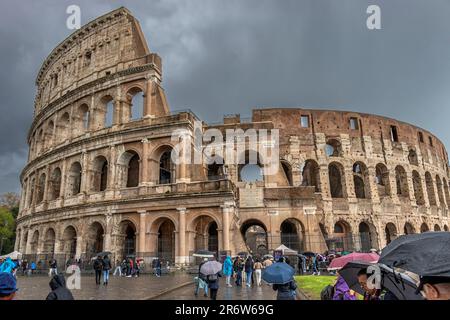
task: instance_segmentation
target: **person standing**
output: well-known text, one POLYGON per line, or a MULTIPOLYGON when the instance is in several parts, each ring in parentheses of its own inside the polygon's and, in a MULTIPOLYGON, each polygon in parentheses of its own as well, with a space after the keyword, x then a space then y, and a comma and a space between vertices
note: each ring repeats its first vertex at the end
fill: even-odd
POLYGON ((238 257, 240 256, 236 257, 234 264, 234 271, 236 275, 236 282, 235 282, 237 286, 241 286, 242 284, 242 280, 243 266, 240 257, 238 257))
POLYGON ((294 279, 292 279, 292 280, 284 284, 273 284, 273 290, 277 291, 277 300, 295 300, 295 295, 297 287, 297 286, 294 279))
POLYGON ((202 288, 204 291, 204 296, 207 297, 208 295, 208 288, 207 277, 200 271, 202 266, 207 262, 208 262, 208 258, 204 258, 202 262, 201 262, 199 266, 197 280, 194 295, 197 296, 198 296, 199 290, 202 288))
POLYGON ((22 276, 23 276, 27 273, 28 267, 28 263, 26 259, 22 261, 21 266, 22 272, 22 276))
POLYGON ((319 255, 315 254, 312 259, 313 273, 313 275, 319 275, 320 277, 320 272, 318 267, 320 266, 318 266, 319 262, 318 260, 318 256, 319 255))
POLYGON ((224 262, 223 267, 223 273, 226 277, 226 284, 228 287, 232 287, 231 282, 231 277, 233 273, 233 264, 230 256, 227 256, 224 262))
POLYGON ((47 296, 46 300, 74 300, 73 296, 71 292, 66 286, 65 277, 61 274, 59 275, 55 275, 51 280, 49 284, 52 291, 47 296))
POLYGON ((102 260, 100 256, 94 260, 93 267, 95 272, 95 276, 96 284, 99 285, 100 285, 102 269, 102 260))
POLYGON ((246 278, 246 285, 249 287, 251 287, 252 276, 253 270, 253 261, 250 255, 249 257, 247 257, 244 268, 245 268, 246 278))
POLYGON ((155 267, 156 273, 154 274, 158 277, 162 276, 161 275, 161 262, 159 258, 156 259, 155 267))
POLYGON ((53 258, 49 263, 50 268, 49 269, 49 276, 50 278, 53 274, 56 275, 58 274, 57 269, 57 263, 56 259, 53 258))
POLYGON ((116 276, 117 272, 121 278, 122 274, 122 268, 120 260, 116 260, 116 266, 114 271, 113 276, 116 276))
POLYGON ((30 272, 31 270, 31 275, 33 275, 37 267, 35 262, 33 260, 31 263, 31 267, 30 272))
POLYGON ((109 274, 111 267, 111 263, 109 257, 106 255, 105 255, 102 260, 103 279, 103 285, 108 285, 109 278, 109 274))
POLYGON ((257 286, 261 286, 261 282, 262 270, 263 266, 261 262, 257 259, 253 267, 254 269, 255 276, 256 278, 256 282, 257 286))

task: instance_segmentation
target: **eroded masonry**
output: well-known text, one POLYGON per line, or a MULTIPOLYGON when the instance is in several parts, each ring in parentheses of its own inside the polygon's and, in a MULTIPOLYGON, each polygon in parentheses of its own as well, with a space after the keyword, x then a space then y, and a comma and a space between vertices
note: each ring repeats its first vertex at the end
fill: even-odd
MULTIPOLYGON (((236 254, 243 251, 264 254, 283 244, 295 250, 322 252, 328 249, 365 251, 382 248, 400 234, 448 230, 449 181, 447 151, 437 137, 423 129, 392 119, 360 113, 301 109, 255 109, 249 122, 237 116, 226 116, 220 125, 203 124, 203 129, 260 128, 280 130, 280 166, 276 175, 249 177, 243 172, 256 165, 183 164, 175 165, 170 156, 172 148, 171 133, 178 128, 192 131, 197 118, 192 112, 171 113, 163 90, 161 57, 149 50, 138 22, 127 9, 120 8, 89 23, 58 45, 44 62, 37 77, 34 121, 28 134, 29 160, 21 175, 22 193, 17 228, 16 249, 33 258, 45 261, 54 256, 62 261, 72 258, 90 259, 98 251, 111 251, 117 260, 128 254, 135 254, 148 260, 158 257, 179 265, 193 263, 191 254, 198 249, 207 249, 215 252, 236 254)), ((243 156, 247 159, 252 150, 246 150, 243 156)))

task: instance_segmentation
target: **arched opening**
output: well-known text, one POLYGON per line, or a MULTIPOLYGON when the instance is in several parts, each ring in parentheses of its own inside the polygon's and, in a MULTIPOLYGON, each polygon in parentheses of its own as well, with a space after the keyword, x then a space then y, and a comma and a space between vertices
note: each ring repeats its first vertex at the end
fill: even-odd
POLYGON ((58 134, 59 142, 64 142, 68 140, 66 139, 70 139, 70 116, 67 112, 63 114, 59 123, 59 132, 58 134))
POLYGON ((440 204, 441 207, 445 208, 446 206, 445 200, 444 197, 442 184, 441 180, 439 176, 436 176, 436 184, 438 196, 440 204))
POLYGON ((37 203, 41 203, 44 199, 45 188, 46 182, 46 176, 43 172, 40 176, 38 183, 37 196, 37 203))
POLYGON ((330 164, 329 164, 328 168, 331 198, 344 198, 346 197, 345 186, 344 173, 344 169, 342 165, 338 163, 334 162, 330 164))
POLYGON ((304 243, 304 229, 302 225, 298 220, 294 219, 288 219, 283 221, 280 227, 281 244, 283 244, 289 248, 300 252, 305 250, 304 243))
POLYGON ((90 122, 90 115, 89 108, 86 104, 82 104, 78 109, 77 129, 79 130, 79 134, 80 134, 89 130, 90 122))
POLYGON ((320 187, 320 171, 319 166, 316 161, 312 160, 307 160, 303 168, 302 173, 302 186, 314 186, 315 188, 315 192, 320 192, 321 188, 320 187))
POLYGON ((158 232, 158 256, 159 258, 172 263, 175 261, 175 226, 173 222, 169 219, 165 219, 159 227, 158 232))
POLYGON ((49 147, 53 145, 54 133, 55 125, 53 121, 51 120, 46 127, 45 135, 45 139, 46 147, 47 145, 49 147))
POLYGON ((92 187, 92 191, 97 192, 105 191, 107 187, 108 175, 108 163, 107 159, 103 156, 97 156, 94 160, 93 166, 93 170, 92 174, 93 176, 92 183, 93 183, 92 187))
POLYGON ((417 205, 423 205, 425 204, 425 200, 422 188, 422 182, 419 174, 417 171, 413 171, 412 176, 414 193, 417 205))
POLYGON ((326 144, 325 148, 325 152, 328 157, 338 157, 342 156, 342 150, 341 143, 336 139, 329 139, 326 144))
POLYGON ((360 162, 356 162, 353 166, 353 178, 354 182, 355 194, 356 198, 361 199, 370 198, 370 188, 368 172, 367 168, 364 163, 360 162))
POLYGON ((45 144, 43 131, 44 130, 40 129, 37 136, 37 143, 36 141, 37 149, 36 147, 38 156, 39 155, 44 151, 44 146, 45 144))
POLYGON ((144 96, 143 91, 139 88, 131 88, 127 93, 127 97, 130 104, 130 120, 132 121, 141 119, 143 117, 144 101, 144 96))
POLYGON ((430 231, 430 230, 427 224, 425 223, 423 223, 420 228, 420 232, 423 233, 430 231))
POLYGON ((425 179, 426 183, 427 191, 429 202, 430 205, 435 205, 437 204, 435 194, 432 177, 430 173, 426 171, 425 175, 425 179))
POLYGON ((389 176, 389 172, 387 168, 384 164, 380 163, 376 165, 376 181, 379 197, 382 198, 387 197, 391 195, 389 176))
POLYGON ((46 232, 44 240, 44 249, 43 247, 44 254, 48 255, 48 258, 52 258, 54 254, 55 247, 55 243, 56 237, 54 229, 50 228, 46 231, 46 232))
POLYGON ((61 187, 61 171, 58 167, 53 170, 49 183, 49 200, 55 200, 59 198, 60 197, 61 187))
POLYGON ((404 229, 404 234, 406 235, 413 234, 417 233, 415 231, 415 229, 412 224, 407 222, 406 224, 405 222, 404 229))
POLYGON ((63 235, 63 253, 66 255, 65 260, 69 259, 70 258, 74 258, 76 254, 77 240, 77 233, 74 227, 73 226, 69 226, 64 230, 63 235))
POLYGON ((401 197, 408 198, 409 198, 409 189, 408 185, 407 176, 405 169, 401 166, 397 166, 395 169, 396 177, 397 195, 401 197))
POLYGON ((207 176, 209 181, 224 179, 225 175, 223 163, 223 160, 222 160, 218 162, 220 163, 215 162, 207 165, 207 176))
POLYGON ((102 225, 98 222, 95 222, 89 226, 87 234, 86 247, 86 257, 87 259, 91 259, 93 257, 98 253, 104 251, 103 246, 104 248, 104 229, 102 225))
POLYGON ((248 252, 255 257, 262 257, 263 255, 268 253, 268 247, 267 230, 265 225, 261 221, 254 219, 248 220, 242 224, 241 229, 241 233, 244 239, 248 252))
POLYGON ((440 226, 437 224, 435 224, 434 229, 435 232, 440 232, 441 230, 440 226))
POLYGON ((367 222, 361 222, 359 225, 359 236, 361 247, 361 251, 364 252, 369 252, 372 248, 376 249, 377 245, 377 239, 376 234, 375 227, 367 222))
POLYGON ((138 154, 134 150, 130 150, 123 153, 120 158, 118 162, 119 177, 119 181, 121 181, 121 187, 131 188, 132 187, 136 187, 139 185, 140 169, 140 158, 138 154))
POLYGON ((340 220, 335 223, 333 230, 333 236, 328 243, 329 249, 333 249, 339 252, 353 250, 353 238, 350 225, 346 221, 340 220))
POLYGON ((412 149, 409 150, 408 159, 410 164, 416 166, 418 166, 418 159, 416 151, 412 149))
POLYGON ((106 96, 101 99, 101 103, 104 109, 104 127, 107 128, 113 126, 114 122, 114 115, 115 111, 114 104, 114 100, 112 96, 108 95, 109 96, 106 96))
POLYGON ((217 224, 213 218, 205 215, 201 215, 194 220, 192 224, 192 228, 194 231, 194 247, 195 251, 203 250, 207 250, 218 254, 218 228, 217 224))
POLYGON ((81 191, 81 187, 82 169, 81 164, 78 162, 74 162, 71 166, 69 172, 68 179, 67 192, 67 196, 73 196, 78 195, 81 191))
POLYGON ((449 231, 449 227, 446 225, 444 225, 444 231, 447 232, 449 231))
POLYGON ((444 177, 443 179, 443 183, 445 199, 446 201, 447 207, 450 206, 450 200, 449 187, 446 179, 444 177))
POLYGON ((392 223, 388 223, 385 228, 386 239, 386 243, 388 244, 397 238, 397 231, 396 226, 392 223))
POLYGON ((132 221, 125 220, 120 223, 119 233, 120 232, 119 240, 121 240, 119 244, 119 248, 121 249, 121 253, 123 257, 124 258, 128 256, 129 255, 135 255, 136 253, 136 228, 132 221))
POLYGON ((36 181, 34 177, 31 179, 30 190, 28 201, 28 207, 32 206, 34 204, 35 192, 35 185, 36 181))
POLYGON ((169 149, 163 152, 160 157, 159 162, 159 184, 170 184, 175 182, 175 166, 171 158, 171 154, 172 150, 170 147, 169 149))
POLYGON ((282 170, 280 171, 282 175, 282 183, 278 185, 280 186, 293 186, 293 181, 292 170, 291 166, 288 162, 284 161, 280 161, 281 168, 282 170))
POLYGON ((239 157, 238 175, 239 181, 243 182, 254 183, 258 181, 264 181, 263 167, 261 164, 261 158, 258 152, 252 150, 248 150, 239 157))
POLYGON ((32 239, 31 237, 30 248, 30 253, 33 254, 37 254, 38 245, 39 241, 39 232, 36 230, 33 234, 32 239))

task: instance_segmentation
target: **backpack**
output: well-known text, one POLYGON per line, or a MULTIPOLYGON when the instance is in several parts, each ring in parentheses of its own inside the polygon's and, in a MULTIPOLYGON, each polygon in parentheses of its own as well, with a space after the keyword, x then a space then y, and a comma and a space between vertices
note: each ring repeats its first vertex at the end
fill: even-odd
POLYGON ((212 274, 214 275, 209 275, 207 276, 207 280, 213 282, 211 281, 216 281, 218 278, 217 274, 212 274))
POLYGON ((335 289, 333 285, 327 285, 321 292, 321 300, 333 300, 334 293, 335 289))

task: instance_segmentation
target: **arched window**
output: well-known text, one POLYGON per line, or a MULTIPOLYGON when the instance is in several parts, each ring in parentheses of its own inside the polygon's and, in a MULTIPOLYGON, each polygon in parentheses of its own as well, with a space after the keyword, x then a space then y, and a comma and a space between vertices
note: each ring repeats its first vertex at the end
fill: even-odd
POLYGON ((37 203, 41 203, 43 201, 44 197, 45 188, 46 180, 46 176, 43 172, 40 176, 38 185, 37 196, 37 203))
POLYGON ((412 149, 410 149, 409 152, 408 159, 410 164, 416 166, 418 166, 418 159, 416 151, 412 149))
POLYGON ((127 187, 137 187, 139 184, 139 179, 140 163, 140 159, 138 154, 134 154, 131 158, 128 165, 127 183, 127 187))
POLYGON ((83 104, 77 108, 79 109, 77 110, 75 120, 76 118, 75 128, 73 129, 77 130, 77 135, 83 134, 85 132, 89 130, 90 122, 90 115, 89 108, 87 104, 83 104))
POLYGON ((290 164, 284 161, 282 161, 280 162, 281 166, 283 175, 285 182, 284 184, 288 186, 293 186, 292 168, 291 168, 290 164))
POLYGON ((446 206, 443 191, 442 184, 441 180, 439 176, 436 176, 436 184, 439 201, 440 202, 440 206, 445 208, 446 206))
POLYGON ((315 188, 315 192, 320 192, 321 188, 320 187, 320 170, 318 165, 316 161, 312 160, 307 160, 303 168, 302 175, 302 186, 314 186, 315 188))
POLYGON ((55 126, 54 122, 51 119, 48 124, 46 128, 45 137, 45 142, 46 146, 51 147, 53 143, 54 134, 54 130, 55 126))
POLYGON ((82 168, 80 163, 76 162, 71 165, 69 172, 68 178, 67 193, 68 196, 73 196, 79 194, 81 191, 81 186, 82 168))
POLYGON ((387 168, 384 164, 380 163, 376 165, 376 182, 378 190, 379 197, 381 198, 392 195, 391 194, 389 176, 389 172, 387 168))
POLYGON ((362 199, 366 198, 370 198, 370 188, 368 179, 368 171, 366 165, 361 162, 356 162, 353 166, 353 178, 354 182, 355 194, 356 198, 362 199))
POLYGON ((413 183, 414 193, 416 200, 417 205, 424 205, 425 203, 424 195, 423 193, 422 186, 422 182, 419 174, 417 171, 413 171, 412 176, 413 183))
POLYGON ((429 202, 430 205, 435 205, 437 204, 435 194, 432 177, 430 173, 426 171, 425 175, 425 179, 426 183, 427 191, 429 202))
POLYGON ((101 103, 103 107, 105 113, 104 114, 104 125, 103 127, 107 128, 112 126, 114 123, 114 101, 113 97, 109 96, 106 96, 101 99, 101 103))
POLYGON ((133 88, 128 91, 127 96, 128 100, 130 104, 130 120, 132 121, 141 119, 143 116, 144 100, 144 96, 143 91, 139 88, 133 88))
POLYGON ((421 225, 420 232, 423 233, 430 231, 430 230, 427 224, 425 223, 424 223, 421 225))
POLYGON ((345 186, 344 171, 342 165, 341 165, 337 163, 331 163, 328 168, 330 188, 331 197, 334 198, 342 198, 346 197, 345 186))
POLYGON ((405 169, 401 166, 397 166, 395 169, 396 177, 397 195, 407 198, 409 198, 409 189, 408 185, 407 176, 405 169))
POLYGON ((325 148, 325 152, 328 157, 340 157, 342 154, 342 150, 341 143, 336 139, 329 139, 326 144, 325 148))
POLYGON ((107 187, 108 175, 108 163, 107 159, 103 156, 99 156, 94 159, 93 172, 93 183, 92 190, 96 192, 101 191, 105 191, 107 187))
POLYGON ((67 112, 63 114, 59 122, 59 127, 60 129, 58 133, 59 142, 63 142, 70 138, 70 116, 67 112))
POLYGON ((49 186, 49 200, 54 200, 59 198, 60 197, 61 183, 61 172, 60 168, 55 168, 52 173, 51 176, 49 186))
POLYGON ((160 157, 159 174, 159 184, 168 184, 173 183, 175 179, 174 172, 174 165, 171 158, 171 153, 172 149, 164 151, 160 157))
POLYGON ((223 163, 223 159, 220 158, 220 159, 216 161, 213 163, 207 165, 207 176, 209 181, 215 180, 224 179, 225 174, 224 169, 223 163))

